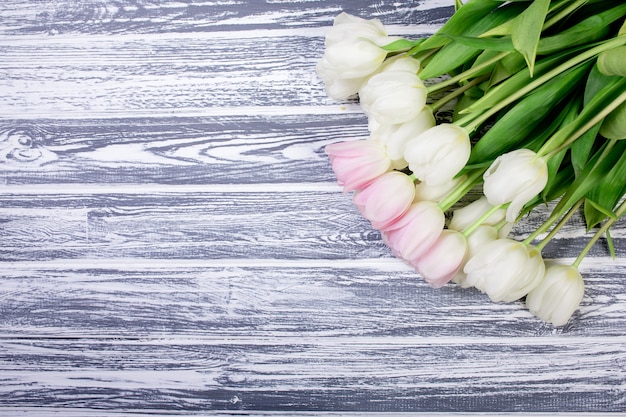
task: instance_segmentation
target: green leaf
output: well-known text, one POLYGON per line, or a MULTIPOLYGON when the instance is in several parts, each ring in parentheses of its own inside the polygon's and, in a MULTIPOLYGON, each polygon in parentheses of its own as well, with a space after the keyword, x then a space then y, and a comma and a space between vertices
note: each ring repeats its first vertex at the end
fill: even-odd
MULTIPOLYGON (((432 57, 420 74, 423 79, 427 79, 443 75, 451 72, 455 69, 476 58, 482 51, 482 49, 468 46, 452 41, 449 37, 443 37, 452 43, 446 44, 432 57)), ((471 37, 478 35, 488 29, 513 18, 523 9, 523 5, 515 3, 510 3, 493 11, 480 20, 475 22, 469 29, 461 35, 471 37)), ((448 34, 454 36, 462 34, 448 34)), ((465 7, 472 3, 467 3, 465 7)))
POLYGON ((550 4, 550 0, 534 0, 529 7, 514 20, 511 37, 515 49, 524 56, 531 75, 533 74, 537 49, 543 26, 550 4))
POLYGON ((498 120, 473 147, 470 159, 471 164, 479 163, 492 158, 511 149, 515 146, 523 143, 536 128, 543 119, 547 117, 551 110, 561 102, 576 86, 578 81, 586 72, 589 65, 585 64, 570 69, 560 74, 544 84, 538 87, 531 93, 525 96, 498 120))
POLYGON ((616 255, 614 242, 610 233, 610 229, 611 228, 607 229, 605 233, 606 237, 607 245, 612 258, 614 260, 616 259, 616 255))
POLYGON ((470 47, 479 49, 510 52, 515 51, 511 38, 507 36, 498 38, 487 38, 477 37, 459 36, 445 35, 457 43, 470 47))
POLYGON ((407 51, 422 43, 425 39, 420 39, 412 41, 407 39, 399 39, 388 44, 380 47, 389 52, 400 52, 407 51))
POLYGON ((448 35, 455 36, 463 34, 492 11, 500 6, 501 2, 496 0, 478 1, 473 0, 463 4, 439 30, 425 41, 415 52, 423 51, 434 48, 440 47, 450 42, 450 39, 439 35, 448 35))
POLYGON ((596 141, 597 136, 600 126, 600 122, 586 132, 578 139, 574 142, 570 148, 570 158, 572 166, 574 170, 575 178, 579 177, 584 167, 587 163, 592 153, 593 148, 596 141))
POLYGON ((611 141, 604 144, 589 161, 581 173, 570 186, 554 209, 555 212, 564 209, 562 208, 570 207, 583 197, 600 182, 605 175, 609 172, 626 150, 626 141, 611 141))
POLYGON ((613 211, 620 200, 626 192, 626 154, 622 154, 620 158, 615 164, 597 184, 586 195, 586 199, 591 202, 596 210, 602 213, 602 217, 594 216, 587 217, 587 213, 586 215, 587 227, 590 229, 607 217, 616 217, 613 213, 613 211))
POLYGON ((553 136, 543 149, 543 154, 546 155, 555 150, 568 141, 575 137, 576 132, 583 130, 588 130, 599 122, 595 120, 600 117, 603 110, 610 108, 609 105, 622 97, 626 99, 625 90, 626 92, 626 78, 620 77, 612 77, 612 79, 585 104, 582 110, 576 119, 560 130, 553 136))
MULTIPOLYGON (((466 113, 486 110, 492 107, 496 103, 500 102, 519 90, 532 80, 528 67, 518 71, 508 79, 496 87, 491 89, 485 96, 466 109, 466 113)), ((551 56, 537 62, 535 69, 535 75, 540 75, 546 73, 568 59, 572 55, 578 51, 574 50, 568 52, 551 56)), ((503 60, 499 61, 504 64, 512 61, 503 60)), ((520 56, 516 54, 512 56, 520 56)))
MULTIPOLYGON (((547 161, 548 175, 548 181, 542 192, 542 195, 545 201, 547 196, 551 194, 557 179, 557 174, 560 169, 568 149, 563 149, 547 161)), ((582 99, 577 99, 575 95, 574 98, 565 104, 563 111, 559 115, 558 127, 562 127, 572 122, 576 117, 580 109, 582 99)), ((540 148, 544 142, 545 144, 545 139, 536 145, 540 148)), ((547 139, 550 136, 546 136, 547 139)), ((557 129, 555 128, 553 132, 557 129)))
POLYGON ((586 199, 584 205, 583 214, 586 224, 587 232, 597 225, 598 225, 603 221, 608 218, 615 217, 614 213, 605 211, 598 205, 591 200, 586 199))
POLYGON ((537 52, 540 55, 553 53, 560 50, 574 46, 592 42, 602 39, 609 33, 610 25, 615 21, 623 17, 626 12, 626 3, 591 16, 585 19, 571 27, 560 31, 556 35, 545 37, 539 40, 537 52))

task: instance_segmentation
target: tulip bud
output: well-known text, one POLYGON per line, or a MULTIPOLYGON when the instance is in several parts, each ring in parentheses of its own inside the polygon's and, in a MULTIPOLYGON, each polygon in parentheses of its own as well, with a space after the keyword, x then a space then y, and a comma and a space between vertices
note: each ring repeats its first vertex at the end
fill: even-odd
POLYGON ((483 192, 489 203, 495 206, 510 203, 506 212, 506 220, 510 222, 515 221, 524 205, 541 192, 547 183, 548 177, 547 165, 543 158, 537 156, 533 151, 526 149, 518 149, 498 157, 484 174, 483 192))
POLYGON ((344 192, 362 189, 371 182, 385 173, 391 170, 391 162, 385 152, 384 146, 378 142, 369 140, 356 140, 330 144, 325 147, 325 151, 329 157, 332 168, 337 178, 338 183, 344 187, 344 192))
POLYGON ((468 133, 462 128, 452 124, 444 123, 427 130, 407 143, 404 156, 409 165, 409 169, 413 172, 418 179, 428 184, 435 185, 443 184, 452 180, 466 164, 470 156, 471 146, 468 133))
MULTIPOLYGON (((458 209, 454 211, 449 227, 451 229, 459 231, 462 231, 471 226, 490 210, 494 207, 490 204, 485 196, 483 196, 464 207, 458 209)), ((482 224, 492 226, 497 224, 504 220, 506 211, 505 209, 499 209, 487 218, 482 224)))
POLYGON ((393 171, 385 174, 375 180, 365 188, 354 195, 353 200, 355 204, 365 218, 369 220, 374 228, 382 231, 390 226, 408 210, 411 205, 414 198, 415 189, 412 179, 407 175, 397 171, 393 171))
POLYGON ((582 277, 577 268, 571 265, 559 265, 551 262, 546 265, 545 275, 537 287, 530 291, 526 297, 526 304, 530 311, 532 313, 541 319, 556 326, 561 326, 567 323, 569 319, 579 306, 584 294, 584 282, 582 277))
POLYGON ((402 169, 406 168, 408 164, 404 158, 404 153, 407 141, 418 135, 435 125, 435 119, 430 108, 425 107, 414 118, 406 122, 392 125, 377 125, 374 128, 374 120, 370 117, 370 128, 372 131, 372 139, 380 141, 385 145, 387 154, 392 161, 392 166, 396 169, 402 169))
POLYGON ((465 262, 468 250, 468 245, 465 236, 456 231, 450 230, 443 230, 439 237, 426 253, 425 253, 412 262, 422 277, 434 288, 439 288, 447 283, 462 269, 465 262))
POLYGON ((535 248, 510 239, 498 239, 483 247, 480 251, 469 259, 464 268, 467 284, 475 287, 489 296, 493 302, 504 301, 514 301, 524 296, 539 284, 544 275, 545 265, 540 252, 535 248))
POLYGON ((361 106, 365 113, 377 123, 382 125, 404 123, 418 116, 426 104, 427 92, 422 80, 413 72, 402 70, 383 70, 368 79, 359 92, 359 98, 361 106))
POLYGON ((436 203, 428 201, 413 203, 408 211, 390 227, 384 231, 383 235, 386 242, 392 249, 395 255, 405 260, 410 261, 416 259, 428 250, 438 238, 443 231, 445 220, 445 216, 442 210, 438 207, 436 203))
MULTIPOLYGON (((486 225, 480 225, 467 236, 467 260, 474 256, 488 244, 498 239, 498 232, 495 227, 486 225)), ((472 287, 466 280, 467 277, 461 268, 452 279, 456 283, 465 288, 472 287)))
POLYGON ((439 202, 451 192, 468 177, 462 176, 443 184, 436 185, 432 185, 422 182, 416 184, 416 193, 415 197, 416 201, 428 201, 439 202))
POLYGON ((341 12, 334 20, 333 26, 327 31, 325 39, 325 52, 317 67, 317 73, 326 85, 328 95, 337 99, 343 99, 355 94, 370 75, 377 71, 387 56, 387 52, 381 47, 397 39, 388 36, 382 23, 377 19, 367 20, 341 12))

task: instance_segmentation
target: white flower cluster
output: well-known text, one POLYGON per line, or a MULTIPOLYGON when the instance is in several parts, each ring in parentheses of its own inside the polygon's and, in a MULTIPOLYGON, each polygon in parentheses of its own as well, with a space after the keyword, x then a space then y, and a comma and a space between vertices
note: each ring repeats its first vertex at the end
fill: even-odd
POLYGON ((472 184, 464 170, 473 151, 467 129, 452 123, 436 123, 432 110, 427 104, 428 92, 420 76, 420 62, 406 54, 390 54, 382 47, 396 40, 388 35, 380 21, 363 19, 341 13, 327 33, 324 54, 317 67, 317 73, 324 82, 328 96, 340 100, 358 95, 360 105, 367 116, 370 135, 367 139, 335 143, 327 146, 326 150, 339 183, 347 193, 354 191, 353 201, 362 213, 381 234, 384 241, 398 257, 411 264, 432 287, 441 287, 451 280, 464 287, 474 287, 485 293, 494 301, 514 301, 526 296, 530 311, 544 320, 557 325, 564 325, 582 300, 584 288, 582 278, 576 268, 545 263, 539 250, 528 243, 506 238, 524 206, 545 188, 548 177, 547 162, 529 149, 519 149, 500 155, 482 175, 482 197, 468 205, 453 211, 451 220, 447 225, 444 213, 468 191, 465 187, 472 184))

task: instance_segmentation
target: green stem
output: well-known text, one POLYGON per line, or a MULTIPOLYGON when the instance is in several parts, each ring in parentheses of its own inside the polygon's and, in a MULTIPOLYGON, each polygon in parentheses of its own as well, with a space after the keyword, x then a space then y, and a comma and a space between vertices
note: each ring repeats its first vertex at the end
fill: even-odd
POLYGON ((439 206, 444 212, 448 210, 457 202, 464 196, 476 185, 477 181, 484 173, 484 169, 479 169, 470 175, 458 186, 443 199, 439 202, 439 206))
POLYGON ((590 59, 602 52, 609 49, 626 44, 626 35, 622 35, 611 39, 585 51, 544 74, 498 103, 477 117, 471 114, 457 121, 455 124, 462 127, 465 127, 467 131, 471 133, 490 118, 501 110, 541 85, 565 71, 590 59))
POLYGON ((480 226, 496 212, 501 209, 506 207, 511 203, 505 203, 505 204, 493 206, 469 226, 462 231, 462 236, 468 237, 474 230, 480 226))
POLYGON ((455 76, 436 84, 431 85, 426 88, 429 95, 433 93, 444 89, 449 86, 468 79, 473 75, 479 72, 493 64, 512 52, 501 52, 493 57, 455 76))
POLYGON ((593 246, 608 230, 626 211, 626 199, 618 208, 615 213, 617 217, 608 219, 604 224, 594 235, 583 249, 576 259, 572 265, 577 268, 593 246))
POLYGON ((565 215, 542 241, 536 246, 537 250, 542 251, 542 250, 558 232, 571 218, 576 212, 582 204, 585 198, 581 198, 575 205, 571 207, 565 215))
POLYGON ((557 146, 543 157, 548 160, 552 157, 568 147, 595 125, 600 122, 613 111, 623 103, 626 102, 626 91, 619 95, 615 100, 605 107, 591 119, 573 133, 560 145, 556 145, 552 143, 552 139, 558 136, 555 135, 547 141, 537 153, 538 156, 542 156, 552 147, 557 146))
POLYGON ((481 83, 489 78, 489 74, 481 77, 476 78, 460 87, 456 89, 452 92, 445 96, 429 106, 434 114, 437 111, 447 103, 452 100, 461 95, 466 91, 481 83))

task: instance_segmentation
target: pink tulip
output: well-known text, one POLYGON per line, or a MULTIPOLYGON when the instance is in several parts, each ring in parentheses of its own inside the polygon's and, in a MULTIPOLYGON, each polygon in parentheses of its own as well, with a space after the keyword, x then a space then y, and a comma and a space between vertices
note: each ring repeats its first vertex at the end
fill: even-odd
POLYGON ((417 258, 427 251, 438 238, 444 228, 445 218, 443 211, 438 207, 436 203, 428 201, 421 201, 411 205, 407 212, 383 233, 387 245, 392 249, 395 255, 405 260, 410 261, 417 258))
POLYGON ((384 145, 378 142, 369 140, 356 140, 330 144, 326 146, 325 151, 329 157, 332 168, 335 173, 338 183, 344 187, 344 192, 348 192, 365 188, 371 182, 382 175, 391 170, 391 161, 386 153, 384 145))
POLYGON ((374 228, 382 231, 391 225, 407 211, 414 199, 415 189, 412 179, 405 174, 397 171, 393 171, 382 175, 361 191, 357 192, 354 196, 353 201, 365 218, 369 220, 374 228))
POLYGON ((443 230, 441 234, 427 252, 412 262, 412 263, 423 278, 434 288, 440 288, 450 281, 463 267, 467 257, 468 247, 466 237, 459 232, 447 229, 443 230))

